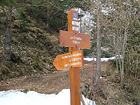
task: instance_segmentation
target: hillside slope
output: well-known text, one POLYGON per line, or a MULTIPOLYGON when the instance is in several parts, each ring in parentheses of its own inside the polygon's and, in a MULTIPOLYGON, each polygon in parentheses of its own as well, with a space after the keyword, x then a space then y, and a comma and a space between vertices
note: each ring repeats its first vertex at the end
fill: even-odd
MULTIPOLYGON (((52 61, 57 54, 58 53, 60 53, 60 49, 61 50, 58 43, 58 33, 49 33, 46 28, 47 26, 41 20, 40 22, 38 21, 42 19, 38 19, 40 18, 39 16, 36 20, 35 17, 28 15, 28 11, 27 10, 24 14, 24 19, 19 19, 14 16, 13 15, 12 24, 12 54, 13 52, 12 56, 11 61, 4 61, 3 54, 3 43, 2 41, 4 36, 5 28, 4 26, 5 22, 5 18, 1 10, 0 14, 1 15, 0 24, 0 80, 6 79, 19 76, 27 75, 31 75, 41 73, 46 73, 51 72, 55 69, 54 68, 52 64, 52 61)), ((52 29, 53 31, 53 26, 52 29)))

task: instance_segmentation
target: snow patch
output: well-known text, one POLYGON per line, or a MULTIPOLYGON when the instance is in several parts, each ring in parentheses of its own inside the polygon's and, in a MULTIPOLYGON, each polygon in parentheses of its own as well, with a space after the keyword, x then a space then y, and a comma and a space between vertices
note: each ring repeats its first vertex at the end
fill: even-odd
MULTIPOLYGON (((105 62, 116 59, 116 57, 112 57, 108 58, 101 58, 101 62, 105 62)), ((96 58, 91 58, 87 57, 83 59, 86 61, 90 61, 88 62, 92 61, 96 61, 96 58)))
MULTIPOLYGON (((26 93, 22 92, 18 90, 17 90, 1 91, 0 94, 0 105, 70 105, 70 90, 68 89, 63 89, 62 91, 57 94, 42 94, 32 91, 30 91, 26 93)), ((96 105, 95 102, 88 99, 83 96, 84 102, 85 100, 86 105, 96 105)))

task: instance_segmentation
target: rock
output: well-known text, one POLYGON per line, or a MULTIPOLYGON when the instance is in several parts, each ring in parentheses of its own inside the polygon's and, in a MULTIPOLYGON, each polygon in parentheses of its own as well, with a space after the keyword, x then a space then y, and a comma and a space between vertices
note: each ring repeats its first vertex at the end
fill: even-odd
POLYGON ((13 52, 11 55, 11 61, 15 63, 23 63, 23 62, 19 56, 16 56, 13 52))

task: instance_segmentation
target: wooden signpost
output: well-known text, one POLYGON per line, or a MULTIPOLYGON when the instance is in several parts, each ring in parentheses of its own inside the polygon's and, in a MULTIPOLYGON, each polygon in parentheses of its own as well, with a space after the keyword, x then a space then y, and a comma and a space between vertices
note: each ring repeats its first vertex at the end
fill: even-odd
MULTIPOLYGON (((76 29, 75 31, 75 26, 73 26, 73 24, 76 25, 72 22, 78 21, 78 19, 77 12, 76 12, 72 9, 67 12, 68 24, 68 31, 60 31, 60 45, 62 46, 69 47, 69 53, 64 54, 56 56, 56 57, 53 63, 57 70, 63 70, 67 68, 69 68, 70 85, 70 89, 71 105, 80 105, 80 69, 83 65, 83 52, 80 50, 78 49, 86 49, 90 48, 90 38, 88 34, 79 33, 78 30, 80 29, 76 29)), ((77 26, 79 24, 77 23, 76 23, 77 26)))

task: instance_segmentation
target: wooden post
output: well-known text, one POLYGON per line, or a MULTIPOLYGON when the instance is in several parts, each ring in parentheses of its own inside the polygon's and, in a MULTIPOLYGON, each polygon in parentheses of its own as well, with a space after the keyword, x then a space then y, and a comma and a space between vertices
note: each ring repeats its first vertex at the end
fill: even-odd
MULTIPOLYGON (((71 100, 70 98, 71 102, 71 105, 80 105, 80 68, 72 67, 71 67, 69 71, 70 81, 70 94, 71 100)), ((68 22, 68 31, 71 32, 72 30, 72 20, 73 12, 74 11, 70 10, 66 13, 69 13, 67 14, 68 22)), ((69 52, 76 51, 77 49, 73 47, 69 47, 69 52)))

